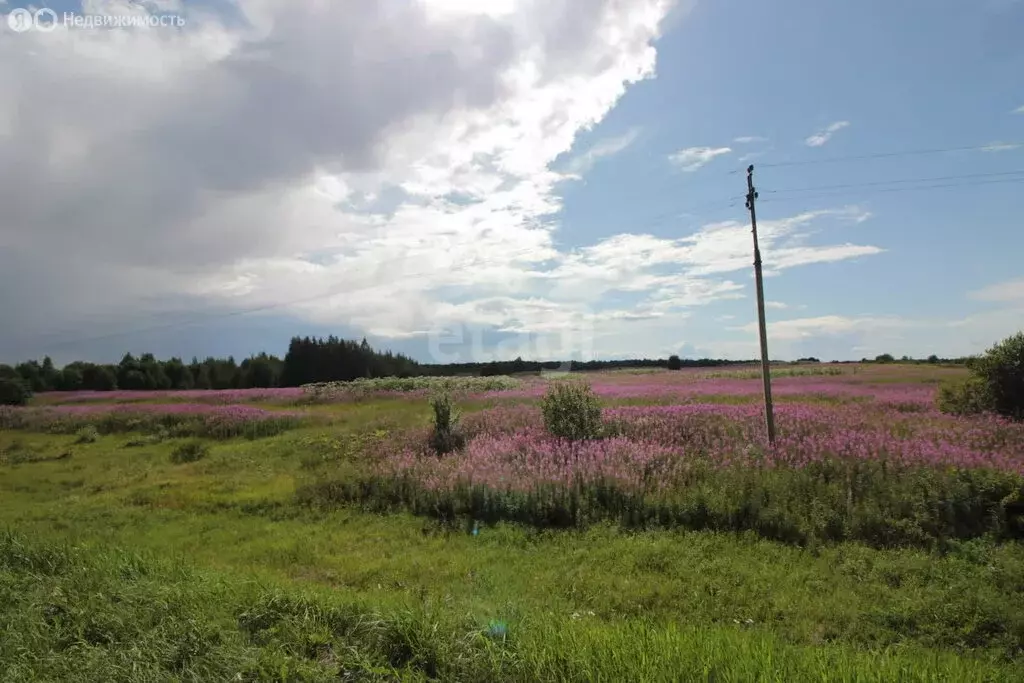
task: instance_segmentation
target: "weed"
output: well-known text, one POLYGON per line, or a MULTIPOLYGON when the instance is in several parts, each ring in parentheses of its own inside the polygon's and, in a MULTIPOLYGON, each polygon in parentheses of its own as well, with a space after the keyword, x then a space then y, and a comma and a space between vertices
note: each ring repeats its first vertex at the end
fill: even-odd
POLYGON ((89 444, 94 443, 99 439, 100 435, 95 426, 91 425, 86 425, 78 430, 75 434, 75 444, 89 444))
POLYGON ((210 448, 208 444, 198 440, 192 440, 179 445, 175 447, 171 454, 171 462, 177 464, 196 462, 209 454, 210 448))
POLYGON ((460 415, 452 400, 451 394, 445 390, 436 394, 430 398, 430 403, 433 413, 432 429, 429 441, 430 448, 439 455, 444 455, 464 447, 465 439, 460 426, 460 415))

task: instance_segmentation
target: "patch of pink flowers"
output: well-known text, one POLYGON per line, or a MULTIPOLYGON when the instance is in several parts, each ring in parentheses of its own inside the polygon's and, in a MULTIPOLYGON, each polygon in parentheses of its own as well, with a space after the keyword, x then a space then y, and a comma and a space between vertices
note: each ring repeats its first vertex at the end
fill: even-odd
POLYGON ((57 404, 91 402, 104 402, 127 403, 150 401, 184 401, 219 404, 230 404, 256 402, 276 402, 293 401, 303 397, 303 390, 297 387, 279 388, 229 389, 221 390, 189 390, 97 391, 51 392, 40 395, 57 404))
POLYGON ((441 459, 419 455, 415 450, 406 450, 381 464, 382 472, 391 475, 413 475, 429 490, 444 489, 460 484, 481 485, 500 490, 524 490, 546 485, 576 486, 602 481, 628 489, 648 488, 669 481, 668 472, 679 464, 672 456, 672 450, 658 444, 618 438, 572 443, 553 438, 537 428, 505 434, 486 434, 473 439, 463 452, 441 459))
POLYGON ((85 416, 109 414, 141 414, 217 416, 240 420, 252 420, 286 416, 295 416, 301 414, 295 411, 273 411, 247 405, 226 405, 201 403, 135 404, 104 404, 70 404, 28 409, 48 412, 58 416, 85 416))
MULTIPOLYGON (((683 400, 705 396, 739 396, 754 399, 762 394, 762 385, 759 379, 734 379, 730 378, 702 380, 686 373, 664 373, 648 376, 625 376, 612 380, 606 375, 597 375, 589 385, 599 397, 609 400, 630 399, 659 399, 672 398, 683 400)), ((887 403, 929 405, 934 402, 935 388, 931 385, 891 383, 875 384, 863 381, 823 376, 819 377, 783 377, 772 381, 772 392, 775 397, 818 396, 843 400, 871 399, 887 403)), ((540 398, 547 390, 550 384, 540 381, 515 390, 482 394, 482 398, 540 398)))
POLYGON ((499 407, 466 416, 464 426, 471 440, 463 451, 440 458, 408 444, 382 453, 378 465, 381 475, 413 477, 428 489, 444 489, 459 485, 482 485, 499 490, 527 490, 550 484, 574 486, 605 482, 633 491, 653 491, 683 484, 693 468, 745 468, 804 467, 824 461, 884 461, 898 467, 988 468, 1024 474, 1024 425, 994 417, 954 418, 929 409, 904 410, 899 403, 867 403, 852 405, 782 403, 776 408, 777 440, 774 448, 767 445, 760 404, 724 405, 703 403, 606 408, 602 415, 611 435, 604 439, 573 443, 551 437, 544 429, 540 408, 524 404, 499 407))

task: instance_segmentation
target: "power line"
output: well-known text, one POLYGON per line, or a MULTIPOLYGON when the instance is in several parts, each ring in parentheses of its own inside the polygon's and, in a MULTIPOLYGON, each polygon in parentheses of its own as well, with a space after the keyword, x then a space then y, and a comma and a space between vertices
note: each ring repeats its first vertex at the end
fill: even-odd
MULTIPOLYGON (((854 161, 904 157, 970 151, 995 151, 1000 148, 1015 149, 1024 146, 1023 142, 1012 142, 1008 143, 990 144, 976 146, 954 147, 881 152, 868 154, 831 157, 820 159, 813 159, 759 164, 759 168, 774 168, 848 162, 854 161)), ((736 173, 743 169, 738 168, 729 172, 736 173)))
MULTIPOLYGON (((871 188, 865 190, 866 193, 878 193, 907 192, 957 187, 970 187, 1010 183, 1024 183, 1024 177, 1019 178, 1010 178, 979 180, 975 182, 959 182, 943 183, 913 187, 893 187, 871 188)), ((837 191, 833 190, 811 195, 772 197, 766 198, 761 202, 770 202, 791 201, 795 200, 804 201, 812 199, 833 197, 839 194, 846 194, 845 190, 837 191)))
POLYGON ((924 178, 897 179, 856 183, 815 186, 800 188, 787 188, 766 191, 766 194, 774 194, 824 190, 854 188, 877 186, 884 186, 892 184, 927 182, 1010 176, 1024 176, 1024 169, 1016 171, 955 175, 924 178))

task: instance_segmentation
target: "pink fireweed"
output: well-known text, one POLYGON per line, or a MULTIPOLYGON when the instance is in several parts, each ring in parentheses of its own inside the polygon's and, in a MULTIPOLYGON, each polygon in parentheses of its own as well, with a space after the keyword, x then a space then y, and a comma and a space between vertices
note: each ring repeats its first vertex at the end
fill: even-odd
POLYGON ((720 462, 749 447, 760 449, 765 455, 764 463, 769 466, 784 464, 800 466, 830 458, 883 459, 899 464, 965 467, 986 467, 1024 473, 1024 425, 995 418, 956 418, 934 413, 906 413, 886 405, 831 406, 795 404, 781 404, 776 409, 778 437, 775 449, 769 449, 764 439, 763 414, 760 405, 693 405, 613 408, 605 412, 606 419, 615 424, 621 434, 646 439, 680 448, 695 449, 720 462))
POLYGON ((37 408, 57 415, 91 415, 115 413, 128 414, 210 415, 223 416, 241 420, 266 418, 282 416, 299 415, 297 411, 273 411, 247 405, 230 405, 199 403, 179 403, 157 404, 140 403, 142 404, 69 404, 37 408))
POLYGON ((692 469, 803 467, 832 460, 886 462, 896 467, 988 468, 1024 474, 1024 425, 995 418, 957 418, 930 412, 906 413, 890 405, 869 403, 855 406, 783 404, 777 408, 778 439, 774 449, 765 443, 761 406, 700 404, 608 408, 603 415, 610 438, 574 444, 552 438, 544 432, 540 411, 535 406, 517 405, 486 410, 467 416, 465 426, 471 439, 464 452, 440 459, 407 440, 386 445, 377 456, 381 475, 411 477, 430 489, 449 488, 457 484, 516 490, 553 484, 573 486, 597 482, 614 483, 625 490, 652 491, 680 485, 692 469))
POLYGON ((293 401, 303 397, 302 388, 293 388, 267 388, 208 390, 153 390, 131 391, 123 390, 103 391, 49 392, 39 395, 48 401, 56 404, 94 402, 105 402, 126 403, 146 401, 185 401, 221 404, 231 404, 255 402, 293 401))
POLYGON ((464 451, 443 459, 423 457, 413 450, 406 450, 380 463, 379 473, 388 476, 413 476, 428 490, 447 489, 457 485, 484 486, 497 490, 528 490, 538 486, 555 485, 569 488, 603 482, 629 490, 647 489, 669 480, 668 470, 679 467, 678 458, 674 458, 671 449, 655 444, 617 438, 573 443, 551 437, 539 430, 531 429, 511 434, 483 435, 472 440, 464 451))
POLYGON ((72 404, 42 407, 28 407, 0 410, 0 428, 21 429, 70 433, 83 426, 93 425, 103 433, 133 431, 153 432, 166 429, 176 433, 223 438, 245 435, 264 436, 279 432, 299 424, 302 413, 291 411, 270 411, 251 406, 177 403, 167 404, 134 404, 72 404))
MULTIPOLYGON (((758 380, 730 379, 697 380, 692 377, 680 376, 677 381, 649 381, 643 376, 630 377, 630 381, 608 381, 607 376, 598 375, 591 378, 581 375, 582 379, 589 380, 592 388, 599 397, 610 400, 636 398, 640 399, 687 398, 713 395, 756 398, 764 390, 758 380)), ((775 379, 772 384, 773 394, 778 397, 803 396, 819 396, 845 400, 870 399, 883 402, 902 405, 928 406, 934 402, 935 387, 923 384, 873 384, 825 376, 775 379)), ((493 392, 482 394, 481 398, 538 398, 546 392, 549 386, 546 382, 535 382, 520 389, 497 393, 493 392)))

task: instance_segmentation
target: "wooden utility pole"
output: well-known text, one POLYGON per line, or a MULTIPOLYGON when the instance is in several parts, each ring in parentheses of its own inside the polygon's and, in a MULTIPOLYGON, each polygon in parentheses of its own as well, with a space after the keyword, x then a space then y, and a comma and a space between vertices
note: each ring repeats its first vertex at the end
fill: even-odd
POLYGON ((767 436, 770 445, 775 445, 775 431, 771 390, 771 383, 767 339, 765 309, 763 286, 762 263, 758 242, 755 207, 755 201, 759 197, 754 187, 752 177, 754 168, 751 164, 747 170, 747 180, 748 192, 746 198, 746 206, 749 210, 751 218, 754 250, 754 261, 761 359, 767 436))

